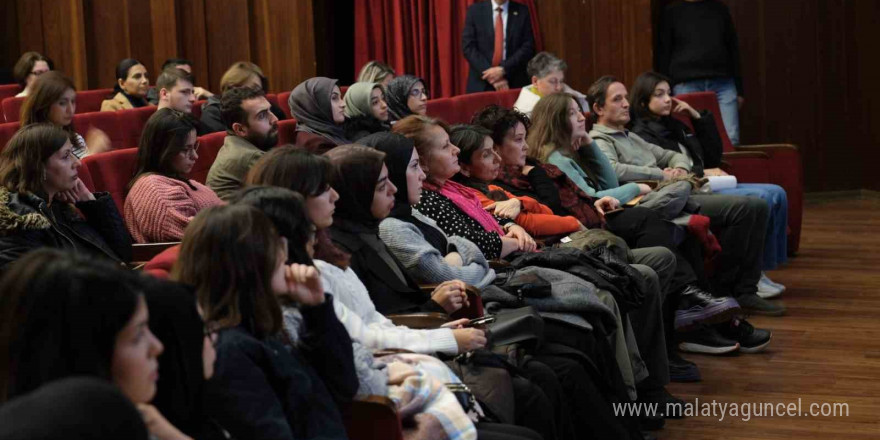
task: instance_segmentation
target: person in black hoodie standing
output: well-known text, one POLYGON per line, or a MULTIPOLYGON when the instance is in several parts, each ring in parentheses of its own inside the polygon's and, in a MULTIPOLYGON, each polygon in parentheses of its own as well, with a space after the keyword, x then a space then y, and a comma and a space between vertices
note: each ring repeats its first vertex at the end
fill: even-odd
POLYGON ((716 92, 727 134, 734 146, 739 144, 739 109, 744 102, 737 34, 728 7, 718 0, 685 0, 666 7, 661 18, 655 63, 658 70, 673 79, 675 94, 709 91, 716 92))

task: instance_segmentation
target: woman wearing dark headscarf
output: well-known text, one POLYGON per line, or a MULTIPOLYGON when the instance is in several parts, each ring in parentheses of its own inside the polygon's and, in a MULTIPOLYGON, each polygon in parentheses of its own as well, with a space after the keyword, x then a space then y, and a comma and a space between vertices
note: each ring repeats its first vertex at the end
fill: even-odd
POLYGON ((423 79, 410 75, 403 75, 393 79, 388 85, 386 91, 386 100, 388 107, 392 124, 397 121, 407 116, 414 114, 425 115, 427 110, 427 101, 429 98, 429 93, 426 85, 423 79))
POLYGON ((302 82, 294 88, 288 100, 288 104, 294 117, 297 121, 295 144, 316 152, 321 153, 338 145, 349 143, 342 130, 342 125, 345 119, 345 104, 336 80, 324 77, 315 77, 302 82))
POLYGON ((114 386, 104 381, 92 378, 76 377, 52 382, 31 393, 11 401, 0 409, 0 440, 51 440, 74 439, 112 439, 147 440, 148 434, 140 414, 129 400, 114 386))
POLYGON ((345 114, 346 118, 343 128, 346 138, 355 141, 372 133, 390 131, 389 113, 384 91, 380 83, 358 82, 349 87, 345 95, 345 114))
POLYGON ((388 215, 394 204, 395 187, 388 179, 387 169, 383 163, 384 153, 354 144, 344 148, 331 150, 327 155, 335 167, 330 185, 340 194, 336 202, 333 224, 330 228, 332 240, 339 247, 351 254, 351 268, 366 286, 379 312, 384 314, 420 311, 452 313, 460 308, 465 294, 463 282, 442 283, 431 295, 423 293, 416 282, 409 276, 379 238, 379 222, 388 215), (372 193, 372 198, 363 196, 372 193))

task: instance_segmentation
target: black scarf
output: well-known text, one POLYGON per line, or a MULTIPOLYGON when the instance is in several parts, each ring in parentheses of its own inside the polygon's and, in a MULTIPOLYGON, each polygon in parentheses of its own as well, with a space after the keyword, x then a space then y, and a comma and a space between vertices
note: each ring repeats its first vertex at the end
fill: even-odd
POLYGON ((389 180, 398 188, 395 197, 395 205, 391 212, 390 217, 413 224, 421 231, 427 241, 445 256, 449 251, 447 238, 442 231, 417 219, 413 214, 413 210, 408 198, 408 188, 406 176, 406 171, 411 159, 414 146, 413 141, 398 134, 382 132, 384 133, 374 133, 359 140, 359 144, 372 147, 386 154, 385 162, 389 175, 389 180))
POLYGON ((410 75, 401 75, 390 81, 385 92, 386 101, 390 116, 390 120, 395 121, 402 119, 413 114, 408 105, 408 100, 412 86, 421 81, 427 88, 427 84, 420 78, 410 75))

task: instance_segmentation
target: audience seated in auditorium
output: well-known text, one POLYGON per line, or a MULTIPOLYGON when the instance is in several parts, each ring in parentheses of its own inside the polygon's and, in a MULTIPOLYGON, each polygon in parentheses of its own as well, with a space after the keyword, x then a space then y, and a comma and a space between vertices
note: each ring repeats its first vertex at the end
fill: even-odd
POLYGON ((385 89, 385 97, 390 117, 390 121, 393 125, 396 121, 413 114, 425 115, 427 111, 427 104, 430 94, 424 81, 420 78, 410 75, 402 75, 393 79, 385 89))
MULTIPOLYGON (((327 152, 334 166, 333 185, 339 192, 340 198, 337 204, 331 234, 335 244, 347 251, 353 252, 349 266, 360 280, 339 280, 341 289, 348 291, 361 288, 365 283, 372 301, 380 313, 388 313, 385 309, 407 307, 413 301, 424 300, 427 295, 412 291, 407 292, 405 286, 413 283, 378 237, 378 223, 388 215, 394 202, 395 187, 387 178, 387 168, 383 162, 384 153, 357 145, 346 145, 327 152)), ((549 397, 545 391, 526 379, 511 378, 513 385, 511 398, 515 401, 515 413, 502 419, 539 431, 545 436, 554 437, 556 428, 550 406, 554 399, 549 397)), ((457 280, 447 280, 434 289, 432 301, 438 301, 442 308, 437 311, 450 313, 467 305, 464 282, 457 280)), ((474 383, 468 381, 488 376, 472 371, 477 377, 473 378, 463 377, 474 389, 474 383)), ((471 336, 479 340, 481 347, 486 342, 482 334, 476 333, 471 336)), ((484 400, 487 394, 476 391, 479 399, 484 400)))
MULTIPOLYGON (((460 169, 458 162, 458 148, 450 142, 445 123, 424 116, 411 116, 396 124, 393 131, 413 139, 427 177, 420 202, 415 208, 434 221, 446 234, 462 236, 476 244, 487 258, 503 257, 517 251, 540 256, 522 260, 518 264, 526 265, 525 261, 531 261, 538 265, 557 260, 573 253, 545 247, 540 254, 533 253, 537 244, 525 230, 510 219, 496 218, 486 212, 471 189, 450 180, 460 169)), ((631 312, 638 348, 645 363, 640 369, 634 366, 635 375, 628 385, 633 388, 638 381, 642 396, 663 400, 670 398, 664 387, 668 380, 668 367, 660 307, 662 298, 661 287, 667 284, 675 265, 675 256, 666 249, 652 247, 643 264, 636 264, 632 269, 645 285, 641 290, 643 302, 631 312), (649 372, 648 379, 640 375, 649 372)), ((592 282, 603 282, 599 278, 592 282)), ((560 276, 569 274, 562 272, 560 276)))
POLYGON ((157 80, 155 89, 158 89, 158 110, 169 108, 180 112, 191 113, 192 107, 196 100, 193 85, 193 79, 191 75, 182 69, 172 67, 162 71, 157 80))
POLYGON ((116 69, 116 78, 117 82, 114 86, 115 95, 110 98, 103 101, 101 105, 101 111, 115 111, 143 107, 151 104, 146 100, 146 95, 149 88, 149 82, 147 69, 138 61, 134 59, 129 58, 121 60, 116 69))
POLYGON ((580 112, 572 94, 555 94, 539 101, 542 111, 540 115, 533 112, 532 119, 533 124, 529 130, 528 139, 528 157, 537 162, 549 164, 558 168, 586 194, 596 197, 613 197, 623 203, 627 203, 640 195, 646 194, 652 190, 647 184, 630 182, 621 185, 611 164, 586 132, 586 117, 580 112))
POLYGON ((525 70, 527 61, 534 55, 535 44, 529 8, 521 3, 504 0, 488 0, 473 4, 467 10, 462 37, 462 51, 470 67, 467 84, 467 93, 523 87, 529 82, 525 70))
MULTIPOLYGON (((526 156, 529 146, 526 141, 530 120, 525 115, 514 110, 492 106, 475 115, 474 122, 490 129, 493 142, 503 164, 496 184, 517 195, 532 197, 551 208, 556 215, 575 215, 589 228, 605 228, 624 239, 633 250, 634 256, 638 256, 646 246, 661 246, 676 254, 676 270, 664 289, 667 307, 663 310, 669 356, 671 381, 699 381, 700 375, 695 365, 682 359, 675 351, 675 339, 688 343, 692 347, 703 346, 703 351, 720 352, 737 349, 737 343, 743 351, 760 350, 769 341, 770 333, 763 330, 747 333, 751 327, 746 321, 739 321, 741 334, 729 331, 727 327, 720 326, 718 331, 710 326, 676 336, 675 327, 675 308, 685 312, 693 307, 697 310, 704 306, 704 316, 711 317, 707 312, 719 309, 709 295, 700 291, 703 263, 699 245, 695 239, 687 239, 680 245, 675 244, 676 228, 652 210, 637 207, 604 217, 604 223, 594 221, 599 218, 593 206, 595 199, 584 192, 554 165, 539 162, 526 156)), ((558 111, 560 117, 568 112, 563 104, 558 111)), ((566 132, 561 126, 557 131, 566 132)))
MULTIPOLYGON (((482 288, 484 303, 490 307, 497 306, 490 301, 488 292, 496 290, 505 284, 496 275, 477 246, 462 237, 446 235, 434 222, 412 207, 420 202, 423 183, 426 177, 420 165, 418 153, 411 139, 392 133, 382 133, 362 138, 362 143, 384 152, 389 181, 396 186, 395 205, 389 216, 380 222, 379 235, 393 256, 399 260, 409 275, 420 282, 435 283, 458 279, 482 288)), ((626 421, 612 416, 609 411, 610 406, 578 362, 556 355, 542 347, 533 347, 526 350, 532 361, 520 366, 527 377, 538 383, 548 396, 552 396, 555 382, 563 384, 560 393, 568 403, 557 409, 557 429, 561 438, 624 438, 626 429, 622 426, 626 421), (548 377, 535 373, 543 369, 550 369, 554 374, 547 383, 548 377)), ((613 297, 604 291, 603 302, 611 309, 618 328, 623 328, 622 321, 613 297)), ((623 332, 615 332, 622 355, 630 362, 623 332)), ((551 274, 552 269, 530 268, 519 273, 551 274)), ((544 327, 561 326, 552 320, 544 319, 544 327)), ((565 280, 575 285, 585 282, 575 278, 565 280)), ((571 333, 570 324, 561 324, 571 333)))
POLYGON ((195 215, 204 208, 223 203, 209 187, 186 177, 197 159, 198 141, 196 135, 197 121, 189 114, 166 108, 157 111, 147 122, 139 143, 137 169, 129 185, 124 205, 124 216, 126 227, 136 243, 151 243, 181 241, 186 227, 195 215))
MULTIPOLYGON (((720 167, 723 146, 718 131, 714 115, 707 111, 698 112, 685 102, 671 96, 670 80, 663 75, 653 72, 645 72, 637 78, 632 88, 631 121, 631 130, 650 143, 685 155, 692 166, 692 172, 699 177, 708 176, 728 176, 720 167), (689 118, 694 130, 674 117, 671 113, 681 113, 689 118)), ((734 188, 713 189, 713 193, 728 194, 759 197, 767 202, 770 209, 762 261, 762 270, 773 270, 787 260, 787 220, 788 204, 785 190, 777 185, 765 183, 737 183, 734 188)), ((758 286, 758 295, 764 298, 775 297, 782 293, 784 286, 773 282, 763 271, 758 286)))
POLYGON ((285 263, 288 253, 286 240, 282 240, 273 224, 263 213, 250 206, 212 206, 202 211, 187 228, 171 278, 193 287, 209 331, 217 333, 215 372, 207 384, 206 413, 223 425, 233 437, 242 439, 307 438, 347 439, 340 412, 333 398, 350 400, 357 391, 357 379, 354 369, 351 341, 345 329, 335 316, 332 296, 325 295, 318 272, 311 266, 285 263), (308 332, 300 334, 297 345, 284 328, 280 302, 290 302, 298 305, 308 332))
MULTIPOLYGON (((221 95, 234 88, 257 88, 268 94, 268 81, 259 66, 253 63, 245 61, 241 61, 233 64, 220 79, 221 95)), ((227 131, 228 127, 222 115, 221 104, 221 96, 212 95, 203 106, 200 121, 199 135, 222 131, 227 131)), ((271 113, 279 120, 286 119, 283 111, 277 106, 270 103, 271 113)))
MULTIPOLYGON (((193 86, 195 83, 195 75, 193 74, 192 63, 189 59, 173 58, 165 61, 161 68, 164 71, 170 68, 178 68, 188 73, 192 78, 193 86)), ((215 95, 202 87, 194 86, 193 91, 196 100, 205 100, 215 95)), ((147 94, 147 98, 150 103, 155 105, 159 105, 159 94, 157 88, 151 88, 147 94)))
POLYGON ((102 438, 122 438, 134 440, 148 440, 148 433, 142 416, 133 403, 125 397, 117 387, 103 380, 84 377, 76 377, 51 382, 30 393, 15 399, 0 407, 0 438, 5 439, 54 440, 65 438, 97 439, 102 438), (46 414, 51 414, 51 421, 47 421, 46 414))
POLYGON ((320 154, 336 146, 348 143, 343 132, 342 125, 345 120, 345 103, 336 80, 324 77, 315 77, 302 82, 293 89, 288 99, 288 103, 291 113, 297 122, 295 144, 320 154))
POLYGON ((108 137, 102 130, 93 127, 86 133, 87 141, 77 133, 73 124, 73 118, 76 108, 76 91, 73 83, 70 79, 59 72, 54 71, 42 74, 33 86, 33 90, 24 101, 22 105, 20 121, 21 126, 25 126, 38 123, 50 123, 66 131, 73 147, 73 154, 80 159, 88 155, 108 151, 112 146, 108 137))
POLYGON ((205 183, 223 200, 228 199, 232 193, 240 188, 250 167, 267 151, 276 145, 278 137, 277 119, 270 109, 270 105, 261 88, 236 87, 226 90, 222 97, 222 116, 225 123, 227 133, 224 143, 210 169, 205 183))
POLYGON ((114 202, 108 193, 91 193, 77 176, 81 161, 72 153, 73 149, 68 132, 49 124, 34 124, 22 128, 14 135, 0 155, 0 271, 30 250, 41 247, 61 248, 92 256, 101 256, 120 263, 130 261, 131 253, 130 239, 114 202))
MULTIPOLYGON (((724 194, 691 194, 689 198, 699 204, 701 214, 710 217, 712 227, 719 231, 718 237, 722 250, 718 267, 713 277, 713 292, 717 295, 734 296, 743 308, 751 312, 776 316, 784 314, 785 309, 783 305, 765 300, 757 295, 757 286, 761 276, 761 262, 769 210, 766 202, 759 198, 724 194)), ((649 143, 625 127, 630 121, 630 110, 626 87, 610 75, 597 80, 589 89, 588 96, 592 111, 591 115, 596 122, 588 136, 595 139, 600 151, 608 158, 619 180, 623 182, 645 179, 668 181, 685 177, 690 173, 691 165, 685 155, 649 143)))
POLYGON ((383 88, 387 88, 389 82, 395 78, 395 70, 386 64, 376 60, 372 60, 365 64, 360 71, 357 78, 357 82, 376 83, 380 84, 383 88))
POLYGON ((17 83, 22 87, 22 91, 14 96, 16 97, 25 97, 29 95, 33 88, 35 80, 45 73, 54 70, 53 62, 47 57, 37 52, 30 51, 23 54, 16 63, 13 69, 13 75, 17 83))
MULTIPOLYGON (((448 328, 433 330, 410 330, 403 327, 396 327, 383 317, 367 307, 370 303, 365 291, 341 289, 334 276, 340 269, 319 260, 313 260, 316 246, 315 229, 303 197, 287 188, 267 186, 251 186, 237 194, 233 203, 253 206, 265 213, 288 243, 288 262, 315 266, 320 271, 322 284, 326 293, 333 295, 336 315, 352 337, 352 346, 357 374, 359 395, 381 395, 391 397, 399 410, 406 435, 419 437, 419 433, 429 433, 441 437, 444 430, 447 438, 474 438, 474 427, 444 383, 461 383, 459 379, 439 360, 418 352, 426 352, 425 348, 416 348, 415 340, 425 344, 434 336, 452 331, 448 328), (374 358, 373 349, 387 346, 408 349, 417 353, 396 354, 374 358), (346 306, 352 293, 363 294, 357 314, 346 306), (373 321, 381 321, 385 326, 368 326, 373 321), (407 378, 400 378, 398 372, 411 372, 407 378), (455 423, 440 423, 440 419, 455 420, 455 423), (399 339, 403 335, 410 339, 399 339)), ((310 329, 304 327, 302 313, 293 305, 283 305, 283 311, 286 331, 295 338, 310 329)), ((461 329, 460 331, 479 331, 472 329, 461 329)), ((333 220, 327 212, 327 220, 333 220)))
MULTIPOLYGON (((457 125, 450 128, 450 142, 460 149, 459 157, 460 172, 453 176, 453 180, 472 189, 485 209, 497 217, 508 218, 520 225, 532 236, 557 242, 559 238, 578 231, 583 231, 588 229, 574 216, 556 216, 551 209, 530 197, 518 197, 490 183, 497 178, 501 165, 501 159, 495 151, 493 142, 488 129, 479 126, 465 125, 457 125)), ((610 211, 614 201, 609 198, 601 202, 610 211)))
POLYGON ((515 109, 529 116, 536 103, 543 97, 556 93, 563 92, 575 96, 581 111, 589 111, 586 96, 570 87, 564 82, 567 63, 548 52, 540 52, 530 60, 527 66, 527 70, 531 78, 531 84, 522 88, 514 105, 515 109))
MULTIPOLYGON (((7 367, 0 379, 0 401, 5 401, 30 392, 50 382, 74 376, 88 376, 112 382, 130 402, 138 407, 153 439, 170 440, 186 438, 150 403, 156 393, 156 383, 160 373, 158 359, 163 351, 163 345, 150 330, 148 323, 150 312, 144 297, 145 286, 138 275, 110 263, 55 249, 40 249, 28 254, 5 275, 0 283, 0 334, 3 338, 0 345, 10 348, 1 354, 0 363, 7 367)), ((43 417, 53 425, 56 419, 43 417)), ((97 422, 88 420, 86 425, 97 422)))
POLYGON ((347 89, 344 99, 345 103, 345 121, 343 125, 344 138, 354 141, 372 133, 390 131, 388 107, 382 85, 378 83, 366 82, 356 82, 347 89))

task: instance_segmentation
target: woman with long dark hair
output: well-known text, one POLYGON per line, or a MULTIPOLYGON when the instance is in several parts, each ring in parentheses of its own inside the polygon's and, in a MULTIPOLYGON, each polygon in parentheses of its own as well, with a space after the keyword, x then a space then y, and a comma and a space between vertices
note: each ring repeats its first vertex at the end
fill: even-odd
MULTIPOLYGON (((651 143, 672 151, 685 154, 693 164, 693 172, 698 176, 728 176, 720 167, 723 148, 717 130, 714 117, 709 111, 698 112, 685 102, 671 96, 671 81, 663 75, 653 72, 645 72, 636 79, 631 91, 632 131, 651 143), (690 120, 694 130, 674 117, 673 113, 685 114, 690 120)), ((787 260, 787 197, 784 189, 778 185, 755 183, 737 183, 735 187, 718 190, 713 189, 714 193, 761 197, 770 206, 762 262, 762 271, 757 294, 765 299, 777 296, 785 290, 784 286, 769 279, 764 271, 775 269, 787 260)))
MULTIPOLYGON (((0 280, 0 364, 7 366, 0 378, 0 403, 28 393, 52 381, 73 376, 89 376, 112 382, 140 410, 151 435, 163 440, 188 439, 150 404, 156 393, 159 370, 158 358, 163 351, 163 345, 152 333, 148 324, 149 312, 144 293, 147 285, 134 273, 115 266, 111 263, 53 249, 40 249, 27 255, 0 280)), ((53 423, 49 417, 45 423, 53 423)))
POLYGON ((159 110, 147 121, 139 143, 137 169, 129 185, 124 205, 124 216, 127 228, 136 242, 143 243, 178 241, 182 238, 186 226, 199 211, 207 207, 224 203, 209 187, 187 177, 198 158, 199 144, 196 135, 197 121, 189 114, 167 108, 159 110))
POLYGON ((286 241, 279 236, 277 230, 264 214, 249 206, 212 206, 199 213, 187 228, 171 278, 193 287, 209 331, 217 332, 215 369, 207 393, 207 414, 223 423, 225 428, 235 437, 253 439, 284 438, 347 438, 341 417, 332 396, 349 400, 357 390, 350 338, 335 316, 331 296, 325 296, 318 272, 311 266, 285 263, 288 253, 286 241), (303 336, 303 344, 293 348, 290 337, 284 329, 280 301, 298 303, 309 332, 303 336), (319 367, 327 383, 315 372, 319 367))

